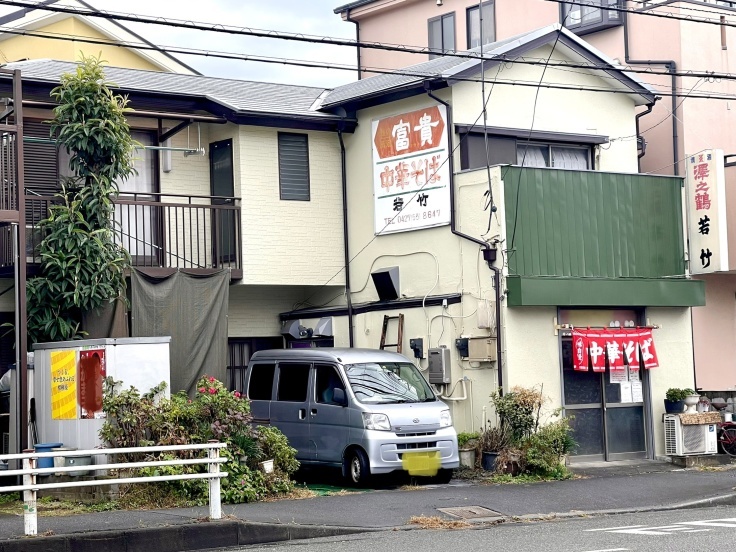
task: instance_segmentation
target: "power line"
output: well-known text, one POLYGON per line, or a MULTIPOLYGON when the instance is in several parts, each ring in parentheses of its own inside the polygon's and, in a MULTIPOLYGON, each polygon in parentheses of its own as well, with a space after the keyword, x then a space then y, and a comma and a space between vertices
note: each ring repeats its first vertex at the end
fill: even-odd
MULTIPOLYGON (((528 59, 523 56, 511 59, 504 55, 485 55, 480 52, 465 51, 438 52, 428 47, 410 46, 392 43, 385 43, 332 37, 252 28, 165 18, 156 16, 135 15, 118 12, 17 0, 0 0, 0 5, 5 5, 99 18, 115 21, 123 21, 227 34, 303 42, 315 44, 355 47, 425 55, 433 53, 447 57, 493 61, 506 61, 515 63, 553 67, 568 67, 609 71, 614 69, 634 74, 649 74, 667 76, 672 76, 673 73, 651 69, 639 69, 629 66, 616 67, 606 64, 579 62, 547 62, 543 59, 528 59)), ((688 77, 717 78, 727 80, 736 80, 736 74, 711 72, 704 70, 676 72, 675 76, 688 77)), ((145 48, 138 45, 137 49, 147 49, 169 53, 169 51, 149 46, 145 48)), ((545 0, 565 4, 578 4, 571 0, 545 0)), ((592 6, 582 2, 578 5, 592 6)), ((375 72, 367 68, 365 72, 375 72)), ((605 9, 614 11, 613 7, 605 9)), ((644 12, 631 11, 637 14, 644 12)))
MULTIPOLYGON (((302 67, 354 71, 354 67, 345 65, 292 59, 213 51, 189 48, 150 45, 141 43, 113 41, 37 31, 30 31, 0 28, 0 32, 31 37, 86 43, 144 50, 150 50, 174 54, 180 54, 245 61, 302 67)), ((611 88, 574 85, 567 85, 560 83, 545 83, 541 86, 552 89, 622 94, 631 95, 634 91, 611 88)), ((369 68, 368 70, 375 73, 432 79, 441 78, 441 74, 408 69, 399 70, 376 68, 369 68)), ((714 91, 707 94, 686 96, 694 99, 736 100, 736 96, 714 91)), ((529 81, 501 81, 494 78, 493 83, 504 86, 532 87, 536 88, 539 84, 529 81)), ((488 79, 468 77, 451 77, 454 81, 479 83, 488 79)), ((655 95, 663 97, 682 97, 682 94, 655 90, 655 95)), ((554 67, 561 71, 570 71, 571 65, 562 65, 554 67)), ((505 59, 503 63, 514 64, 517 60, 505 59)))

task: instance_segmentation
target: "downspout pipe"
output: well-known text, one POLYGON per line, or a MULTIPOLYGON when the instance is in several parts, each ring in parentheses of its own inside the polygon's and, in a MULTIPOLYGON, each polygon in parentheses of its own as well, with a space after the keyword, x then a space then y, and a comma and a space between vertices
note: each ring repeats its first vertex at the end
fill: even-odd
MULTIPOLYGON (((653 104, 649 104, 646 110, 639 113, 635 116, 635 124, 637 139, 640 135, 640 119, 644 116, 652 112, 653 108, 653 104)), ((641 158, 645 155, 646 147, 646 142, 642 137, 642 151, 638 155, 638 172, 641 172, 641 158)))
POLYGON ((362 78, 361 54, 360 41, 360 23, 357 21, 351 18, 351 10, 348 8, 346 11, 346 16, 345 20, 350 23, 354 24, 356 28, 356 40, 357 62, 357 76, 359 80, 362 78))
POLYGON ((349 346, 350 348, 354 347, 353 308, 352 304, 350 278, 350 262, 348 232, 348 212, 347 189, 346 152, 343 137, 343 130, 341 124, 337 130, 340 147, 341 159, 342 200, 343 208, 343 229, 344 251, 345 281, 345 290, 347 306, 349 346))
POLYGON ((483 248, 483 256, 489 267, 494 273, 495 314, 496 318, 496 347, 499 393, 503 396, 502 346, 501 338, 500 307, 502 294, 501 289, 501 270, 491 264, 496 258, 496 248, 491 248, 488 242, 482 240, 459 231, 456 226, 454 171, 453 141, 454 135, 452 111, 452 106, 432 93, 429 83, 425 83, 425 89, 428 96, 444 106, 447 111, 447 122, 448 144, 450 152, 448 162, 451 181, 450 186, 450 226, 452 234, 477 244, 483 248))
POLYGON ((672 91, 671 100, 672 137, 673 159, 674 176, 679 176, 679 148, 678 144, 679 140, 678 132, 677 109, 678 106, 676 93, 677 91, 677 65, 675 60, 635 60, 630 58, 629 45, 629 13, 625 11, 623 20, 625 64, 652 65, 664 65, 671 74, 671 87, 672 91))

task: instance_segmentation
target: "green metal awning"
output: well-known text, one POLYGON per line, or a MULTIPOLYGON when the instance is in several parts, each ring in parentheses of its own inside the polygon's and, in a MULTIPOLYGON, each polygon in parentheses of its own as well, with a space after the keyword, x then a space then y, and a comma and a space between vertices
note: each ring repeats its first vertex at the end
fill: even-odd
POLYGON ((553 306, 608 307, 691 307, 705 305, 705 282, 686 278, 652 279, 552 277, 529 276, 507 276, 506 287, 508 291, 508 306, 553 306))

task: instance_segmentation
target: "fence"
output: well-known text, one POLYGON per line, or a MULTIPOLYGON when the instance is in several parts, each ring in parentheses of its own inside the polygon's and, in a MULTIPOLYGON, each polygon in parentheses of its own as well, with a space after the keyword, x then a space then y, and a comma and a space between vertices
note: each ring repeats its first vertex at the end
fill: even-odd
POLYGON ((19 485, 0 487, 0 493, 23 491, 25 536, 37 535, 37 491, 45 489, 58 489, 99 485, 133 484, 194 479, 209 479, 209 511, 211 519, 221 519, 220 479, 227 476, 227 472, 220 471, 219 465, 228 461, 219 455, 220 449, 225 448, 227 444, 212 441, 206 444, 181 445, 64 451, 41 453, 28 450, 21 454, 0 455, 0 461, 21 460, 24 465, 21 469, 3 471, 3 476, 23 476, 23 484, 19 485), (167 466, 204 465, 208 465, 208 471, 203 473, 157 476, 146 476, 47 483, 37 483, 37 476, 86 470, 92 471, 167 466), (73 457, 142 453, 186 451, 196 451, 205 449, 209 454, 204 458, 198 458, 98 464, 84 467, 80 466, 37 468, 37 460, 42 458, 73 457))

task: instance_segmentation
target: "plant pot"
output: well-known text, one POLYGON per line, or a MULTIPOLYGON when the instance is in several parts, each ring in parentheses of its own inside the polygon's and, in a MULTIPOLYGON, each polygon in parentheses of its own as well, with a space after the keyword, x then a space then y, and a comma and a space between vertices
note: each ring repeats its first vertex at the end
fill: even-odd
POLYGON ((685 404, 684 400, 678 401, 671 401, 666 399, 664 400, 665 408, 665 412, 669 414, 678 414, 683 412, 685 408, 685 404))
POLYGON ((267 460, 259 463, 264 473, 272 473, 274 468, 274 460, 267 460))
POLYGON ((696 395, 689 395, 684 399, 684 403, 686 407, 685 413, 697 413, 696 407, 700 399, 700 395, 694 394, 696 395))
POLYGON ((472 469, 475 468, 476 456, 476 448, 470 448, 468 449, 459 449, 460 466, 472 469))
POLYGON ((483 451, 482 453, 481 464, 482 468, 487 471, 495 471, 495 466, 499 453, 497 452, 493 452, 483 451))

